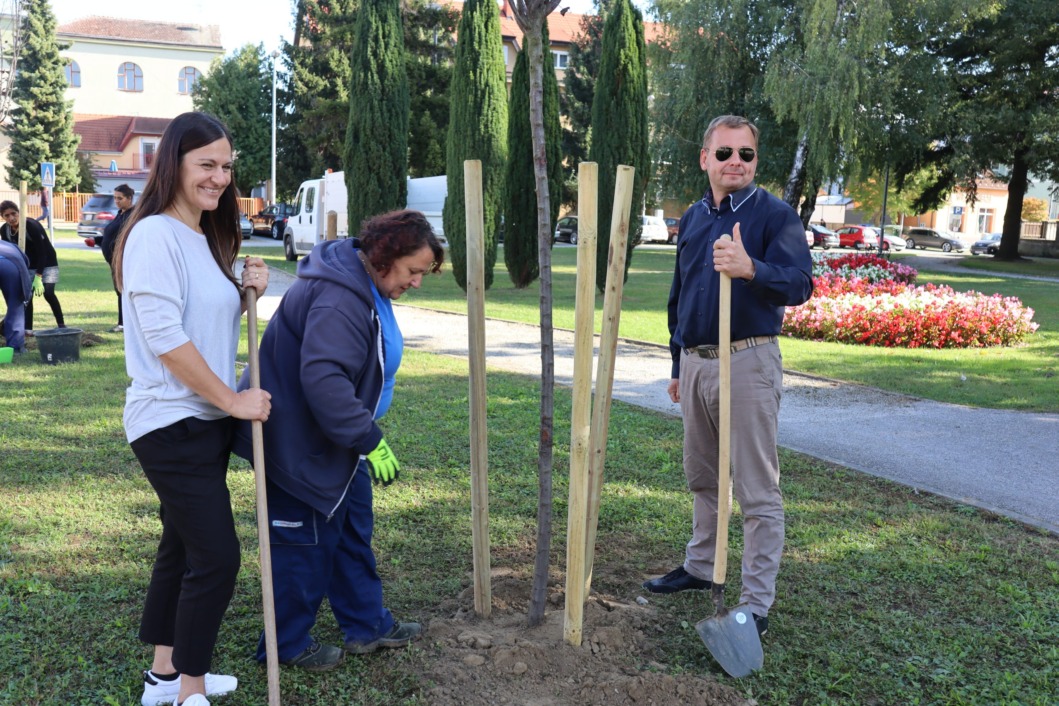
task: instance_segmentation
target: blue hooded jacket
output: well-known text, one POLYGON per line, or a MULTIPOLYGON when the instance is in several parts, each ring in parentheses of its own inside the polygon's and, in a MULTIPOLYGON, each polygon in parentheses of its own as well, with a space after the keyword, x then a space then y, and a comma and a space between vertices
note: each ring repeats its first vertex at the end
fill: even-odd
MULTIPOLYGON (((272 395, 270 417, 263 427, 266 474, 271 481, 329 518, 342 502, 362 456, 374 450, 384 435, 373 419, 384 381, 382 336, 369 277, 357 255, 358 239, 322 242, 298 264, 298 281, 288 290, 265 331, 260 346, 261 387, 272 395)), ((251 423, 241 420, 236 430, 232 448, 237 455, 252 461, 251 423)), ((238 390, 249 388, 248 369, 239 381, 238 390)))

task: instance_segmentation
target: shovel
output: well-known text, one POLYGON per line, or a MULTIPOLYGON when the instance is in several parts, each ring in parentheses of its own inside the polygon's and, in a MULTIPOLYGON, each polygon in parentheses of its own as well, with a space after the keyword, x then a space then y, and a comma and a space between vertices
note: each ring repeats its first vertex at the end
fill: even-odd
MULTIPOLYGON (((263 423, 255 419, 251 424, 259 549, 266 656, 268 699, 268 706, 281 706, 278 654, 278 643, 272 573, 263 440, 263 423)), ((246 287, 248 343, 248 358, 251 386, 254 390, 260 388, 260 371, 257 326, 257 290, 252 287, 246 287)))
POLYGON ((715 559, 712 586, 712 599, 717 610, 714 615, 697 623, 696 630, 713 657, 730 676, 738 678, 746 676, 763 666, 763 652, 753 615, 746 603, 740 603, 730 610, 725 606, 724 593, 727 564, 728 528, 731 497, 730 464, 731 457, 731 277, 722 271, 720 276, 719 311, 719 450, 717 526, 715 559))

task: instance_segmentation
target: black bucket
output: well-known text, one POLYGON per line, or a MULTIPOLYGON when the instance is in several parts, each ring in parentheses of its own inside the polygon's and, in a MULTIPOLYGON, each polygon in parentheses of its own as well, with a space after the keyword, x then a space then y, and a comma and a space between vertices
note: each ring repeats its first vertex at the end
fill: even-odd
POLYGON ((36 331, 35 336, 43 363, 55 365, 59 363, 74 362, 79 361, 80 347, 83 330, 75 328, 55 328, 36 331))

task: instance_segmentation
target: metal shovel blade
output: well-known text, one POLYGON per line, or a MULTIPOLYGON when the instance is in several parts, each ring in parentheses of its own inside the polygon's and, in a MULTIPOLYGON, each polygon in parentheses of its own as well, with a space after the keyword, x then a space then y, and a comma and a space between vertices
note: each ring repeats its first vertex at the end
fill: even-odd
POLYGON ((738 678, 744 677, 763 666, 763 651, 753 616, 746 603, 742 603, 729 610, 723 607, 713 616, 696 623, 696 630, 713 657, 730 676, 738 678))

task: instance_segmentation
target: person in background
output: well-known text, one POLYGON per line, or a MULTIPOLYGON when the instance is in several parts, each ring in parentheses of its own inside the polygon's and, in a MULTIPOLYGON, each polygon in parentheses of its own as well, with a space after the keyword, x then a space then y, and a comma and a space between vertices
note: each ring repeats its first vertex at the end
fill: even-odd
POLYGON ((233 593, 241 556, 226 479, 234 418, 267 421, 271 404, 264 390, 236 391, 234 366, 247 287, 264 293, 269 272, 261 258, 245 258, 241 284, 232 273, 242 240, 238 224, 237 191, 233 181, 233 141, 225 125, 205 113, 183 113, 172 120, 164 132, 142 198, 119 235, 113 257, 115 281, 123 298, 126 369, 131 382, 126 394, 124 426, 131 447, 159 499, 162 532, 145 601, 138 637, 155 648, 151 668, 143 673, 142 706, 174 703, 185 706, 209 706, 207 696, 236 690, 236 677, 208 673, 220 625, 233 593))
MULTIPOLYGON (((119 210, 118 214, 105 228, 102 235, 101 250, 106 261, 113 271, 113 256, 114 246, 121 231, 127 220, 133 204, 134 190, 126 184, 120 184, 113 192, 115 203, 119 210)), ((115 284, 115 290, 117 294, 118 306, 117 324, 108 331, 113 333, 123 332, 122 297, 115 284)))
POLYGON ((42 223, 47 222, 47 229, 50 231, 52 227, 49 189, 45 187, 40 190, 40 199, 41 215, 38 221, 42 223))
POLYGON ((710 185, 701 201, 691 205, 682 218, 674 276, 668 306, 672 358, 670 398, 681 405, 684 430, 683 466, 693 501, 693 525, 684 563, 664 576, 644 582, 643 587, 654 594, 712 588, 717 522, 718 493, 730 491, 718 488, 719 282, 722 271, 732 278, 731 387, 732 483, 745 520, 741 602, 748 603, 760 635, 766 632, 784 540, 784 514, 780 490, 777 434, 783 370, 778 342, 785 307, 805 303, 813 293, 812 262, 802 223, 792 208, 754 184, 758 155, 758 128, 741 116, 720 116, 705 130, 699 163, 710 185))
POLYGON ((5 345, 14 349, 14 353, 23 353, 25 348, 24 311, 25 302, 32 298, 32 277, 30 273, 28 257, 17 246, 5 241, 0 241, 0 290, 5 301, 6 310, 3 322, 3 333, 5 345))
MULTIPOLYGON (((26 225, 26 238, 25 243, 26 253, 30 261, 30 269, 35 274, 32 285, 34 296, 43 296, 50 306, 58 328, 65 328, 65 321, 60 303, 55 293, 55 287, 59 280, 59 269, 55 250, 43 227, 34 219, 27 217, 25 221, 26 225)), ((19 208, 13 201, 5 200, 0 203, 0 216, 5 222, 0 228, 0 238, 17 245, 19 241, 19 208)), ((34 319, 32 298, 25 306, 25 336, 33 336, 34 319)))
MULTIPOLYGON (((338 665, 345 653, 359 654, 406 646, 423 631, 418 623, 398 623, 384 604, 382 583, 371 544, 373 529, 372 482, 388 485, 398 478, 399 465, 378 423, 392 402, 395 377, 402 358, 403 340, 391 304, 411 288, 418 288, 425 274, 439 272, 445 253, 425 217, 417 211, 402 210, 375 216, 362 223, 360 237, 321 243, 298 264, 298 281, 286 292, 260 343, 261 384, 273 394, 274 412, 263 430, 279 660, 283 664, 321 672, 338 665), (310 633, 325 594, 344 636, 344 648, 318 644, 310 633)), ((238 424, 233 451, 245 458, 252 459, 251 424, 238 424)), ((265 660, 263 639, 259 641, 258 660, 265 660)), ((244 373, 238 388, 248 387, 248 373, 244 373)))

